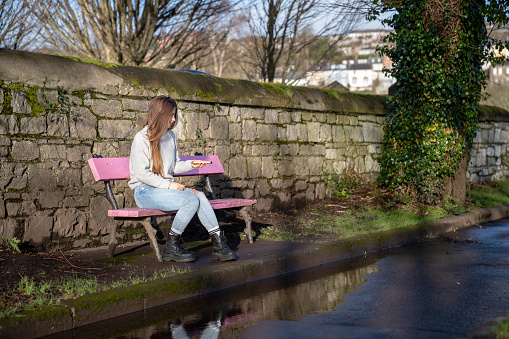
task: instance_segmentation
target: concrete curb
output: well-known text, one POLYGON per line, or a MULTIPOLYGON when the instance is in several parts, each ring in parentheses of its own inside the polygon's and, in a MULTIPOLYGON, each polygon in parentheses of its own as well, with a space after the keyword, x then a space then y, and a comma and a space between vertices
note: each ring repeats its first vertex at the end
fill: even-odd
POLYGON ((482 209, 456 216, 440 219, 427 223, 387 232, 371 235, 353 240, 319 244, 301 244, 294 249, 283 253, 272 254, 257 258, 228 263, 218 266, 194 270, 188 273, 132 286, 87 295, 78 299, 64 301, 61 305, 42 307, 16 316, 0 319, 0 337, 11 338, 29 338, 57 333, 77 327, 143 310, 207 293, 331 262, 349 258, 378 250, 415 242, 429 235, 436 235, 490 222, 509 216, 509 205, 503 205, 498 207, 482 209))

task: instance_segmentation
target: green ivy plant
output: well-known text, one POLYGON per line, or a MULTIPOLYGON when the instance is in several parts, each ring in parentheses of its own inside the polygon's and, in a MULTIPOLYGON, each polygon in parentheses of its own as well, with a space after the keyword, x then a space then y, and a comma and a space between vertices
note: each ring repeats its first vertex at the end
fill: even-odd
POLYGON ((467 156, 476 132, 478 106, 486 80, 482 67, 485 61, 500 62, 504 59, 495 53, 503 47, 503 43, 490 40, 485 23, 497 23, 509 21, 508 7, 509 1, 489 1, 463 0, 459 1, 437 0, 419 0, 405 1, 373 0, 369 18, 373 19, 384 13, 393 13, 383 22, 395 30, 385 38, 386 45, 379 48, 379 52, 388 56, 393 62, 391 69, 385 71, 397 80, 397 87, 393 96, 389 97, 387 102, 389 114, 386 119, 382 152, 380 160, 381 170, 378 180, 381 185, 415 197, 426 204, 437 204, 444 198, 444 181, 454 176, 461 160, 467 156))

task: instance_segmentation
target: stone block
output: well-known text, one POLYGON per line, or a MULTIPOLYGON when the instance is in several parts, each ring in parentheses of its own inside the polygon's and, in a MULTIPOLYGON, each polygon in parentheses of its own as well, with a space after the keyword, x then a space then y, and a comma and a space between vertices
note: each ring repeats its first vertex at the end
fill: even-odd
POLYGON ((0 239, 10 239, 14 238, 19 231, 18 228, 19 228, 18 224, 15 219, 8 218, 6 219, 0 219, 0 239))
POLYGON ((278 112, 274 109, 265 109, 265 122, 269 124, 274 124, 278 123, 278 112))
POLYGON ((281 124, 286 125, 291 123, 292 121, 292 113, 288 112, 280 112, 278 118, 278 123, 281 124))
POLYGON ((242 140, 246 140, 253 141, 257 138, 256 122, 251 120, 243 120, 242 123, 242 140))
POLYGON ((104 117, 111 118, 122 118, 122 102, 115 100, 96 100, 98 99, 92 101, 91 107, 94 114, 104 117))
POLYGON ((262 177, 267 178, 272 178, 275 176, 274 159, 273 157, 262 157, 262 177))
POLYGON ((230 146, 228 145, 219 145, 214 147, 214 154, 219 156, 219 158, 221 161, 222 162, 227 161, 230 157, 231 153, 230 146))
POLYGON ((293 161, 292 161, 294 169, 293 168, 293 172, 295 175, 302 176, 308 176, 310 173, 310 167, 309 163, 310 159, 314 159, 310 157, 293 157, 293 161))
POLYGON ((487 150, 487 156, 491 157, 495 155, 495 151, 494 147, 488 147, 487 150))
POLYGON ((305 194, 306 196, 307 201, 314 201, 316 197, 315 185, 311 184, 310 184, 306 190, 305 194))
POLYGON ((311 123, 307 123, 308 141, 311 142, 321 142, 320 135, 321 124, 317 122, 309 122, 311 123))
POLYGON ((102 138, 119 139, 124 139, 133 138, 135 134, 135 130, 132 121, 128 120, 98 120, 98 130, 99 134, 102 138))
POLYGON ((14 163, 0 162, 0 189, 24 189, 27 185, 27 166, 22 163, 14 163))
MULTIPOLYGON (((119 141, 119 143, 118 156, 122 156, 126 157, 130 155, 131 148, 132 142, 133 141, 130 140, 126 141, 119 141)), ((87 160, 91 157, 91 153, 90 156, 88 154, 85 160, 87 160)))
POLYGON ((264 198, 259 198, 258 197, 257 202, 254 206, 255 211, 260 212, 266 212, 271 210, 274 202, 274 198, 272 197, 262 197, 264 198))
MULTIPOLYGON (((0 136, 0 145, 5 146, 10 146, 11 144, 11 138, 6 136, 0 136)), ((0 127, 1 129, 1 125, 0 127)))
POLYGON ((382 141, 382 127, 379 125, 372 123, 368 122, 364 122, 362 127, 363 129, 363 138, 365 142, 376 142, 378 143, 382 141))
POLYGON ((37 210, 37 208, 33 201, 23 201, 21 205, 22 211, 22 215, 27 216, 31 216, 35 214, 37 210))
POLYGON ((87 161, 92 157, 91 148, 90 146, 75 146, 73 147, 67 147, 66 150, 66 156, 65 158, 70 162, 78 162, 87 161))
POLYGON ((305 206, 307 202, 306 195, 305 193, 298 193, 292 196, 292 204, 293 208, 299 209, 305 206))
POLYGON ((277 126, 273 125, 263 124, 258 124, 257 127, 257 133, 258 137, 260 140, 269 141, 276 141, 278 136, 278 133, 277 126))
POLYGON ((315 194, 316 198, 320 200, 322 200, 325 198, 327 189, 324 183, 319 183, 316 185, 315 194))
POLYGON ((47 109, 54 107, 58 104, 58 91, 56 90, 50 90, 45 88, 43 89, 39 89, 37 92, 37 100, 39 104, 43 107, 47 109))
POLYGON ((43 191, 39 192, 39 205, 43 208, 55 208, 59 207, 60 202, 64 199, 64 192, 60 191, 43 191))
POLYGON ((298 139, 298 135, 299 125, 288 125, 286 129, 287 133, 286 138, 287 141, 297 141, 298 139))
POLYGON ((41 145, 40 148, 40 159, 43 161, 51 159, 54 160, 66 160, 67 154, 67 149, 65 145, 49 144, 47 145, 41 145))
POLYGON ((291 118, 293 122, 301 122, 302 120, 302 113, 300 112, 292 112, 291 114, 291 118))
POLYGON ((229 129, 229 139, 232 140, 241 140, 242 138, 242 125, 239 123, 230 123, 228 127, 229 129))
POLYGON ((290 193, 286 192, 278 192, 276 193, 276 197, 274 200, 274 208, 284 210, 290 209, 291 207, 292 201, 292 197, 290 193))
POLYGON ((248 119, 253 119, 264 120, 265 118, 265 112, 263 108, 257 108, 245 107, 241 109, 241 116, 243 120, 248 119))
POLYGON ((232 158, 231 158, 228 163, 229 172, 228 174, 230 179, 243 179, 247 178, 247 161, 245 157, 243 156, 237 156, 232 158))
POLYGON ((97 139, 97 118, 92 114, 88 108, 82 107, 74 107, 71 115, 69 118, 69 123, 70 137, 74 138, 85 139, 97 139))
POLYGON ((10 217, 18 217, 22 215, 22 207, 21 203, 15 202, 10 202, 6 203, 6 208, 7 216, 10 217))
POLYGON ((307 142, 308 140, 308 136, 307 125, 305 124, 298 124, 297 127, 297 139, 298 141, 307 142))
POLYGON ((312 121, 314 116, 314 114, 313 113, 305 112, 301 114, 302 121, 312 121))
POLYGON ((268 180, 263 179, 258 181, 258 187, 260 196, 265 196, 270 195, 271 191, 270 187, 267 181, 268 180))
POLYGON ((230 107, 228 116, 229 122, 236 123, 242 122, 241 121, 241 111, 240 107, 236 106, 231 106, 233 107, 230 107))
POLYGON ((30 164, 28 170, 28 180, 30 189, 35 190, 41 189, 44 190, 53 190, 57 187, 56 175, 54 171, 46 164, 39 164, 30 164))
POLYGON ((226 117, 215 117, 210 120, 210 138, 213 139, 226 140, 228 139, 228 135, 229 129, 228 122, 226 117))
POLYGON ((73 196, 65 197, 62 205, 64 208, 69 207, 85 207, 89 205, 89 197, 80 195, 78 196, 73 196))
POLYGON ((376 173, 379 168, 378 164, 370 155, 366 155, 365 158, 364 162, 365 162, 366 171, 367 173, 371 173, 375 172, 376 173))
POLYGON ((277 166, 278 174, 279 177, 291 176, 295 174, 295 170, 296 170, 294 163, 288 159, 283 159, 276 162, 277 166))
POLYGON ((37 135, 46 134, 47 129, 46 122, 46 117, 44 116, 41 116, 37 117, 22 117, 21 120, 20 129, 20 133, 24 134, 37 135))
POLYGON ((338 156, 337 151, 336 149, 326 149, 325 158, 333 160, 333 159, 337 159, 338 156))
POLYGON ((0 196, 0 219, 1 219, 5 218, 6 214, 5 202, 3 196, 0 196))
POLYGON ((212 105, 213 115, 216 116, 228 116, 229 114, 229 107, 224 105, 216 104, 213 107, 212 105))
POLYGON ((12 103, 11 101, 12 108, 14 113, 28 114, 32 114, 32 109, 29 103, 27 98, 26 93, 13 90, 12 93, 12 103))
POLYGON ((344 126, 345 141, 353 141, 354 139, 354 127, 350 126, 344 126))
POLYGON ((54 219, 54 224, 53 233, 60 237, 78 237, 85 234, 86 226, 86 220, 85 213, 77 209, 73 208, 66 209, 60 209, 55 212, 54 219))
POLYGON ((198 121, 199 113, 190 112, 190 113, 185 114, 185 127, 187 136, 187 140, 195 140, 200 136, 200 132, 198 129, 198 121))
POLYGON ((13 199, 11 200, 17 199, 21 199, 21 195, 20 193, 12 192, 5 192, 4 195, 4 199, 6 200, 13 199))
POLYGON ((11 155, 14 160, 20 160, 29 161, 33 160, 38 159, 40 155, 39 151, 39 147, 36 141, 34 140, 19 141, 13 140, 13 144, 12 151, 11 155))
POLYGON ((295 191, 303 191, 307 189, 308 185, 309 184, 305 181, 299 181, 294 184, 295 191))
POLYGON ((139 111, 146 112, 148 109, 148 100, 144 99, 139 100, 137 99, 130 99, 126 98, 122 100, 122 105, 124 110, 131 111, 139 111))
POLYGON ((501 130, 500 128, 496 128, 494 134, 494 143, 499 143, 501 142, 500 138, 501 134, 501 130))
POLYGON ((82 186, 81 177, 81 169, 68 168, 67 169, 61 170, 56 170, 57 180, 57 185, 60 186, 64 187, 64 189, 71 187, 80 187, 82 186))
POLYGON ((51 113, 47 115, 47 133, 49 136, 68 137, 70 133, 69 128, 69 122, 68 115, 66 114, 51 113))
POLYGON ((281 141, 287 141, 287 131, 285 127, 277 127, 277 139, 281 141))
POLYGON ((282 188, 283 180, 279 178, 271 180, 270 179, 270 183, 272 187, 274 190, 278 190, 282 188))
POLYGON ((316 121, 317 121, 323 124, 324 123, 327 121, 327 114, 321 113, 323 112, 319 112, 315 114, 315 117, 316 121))
POLYGON ((327 124, 322 124, 320 127, 320 138, 319 136, 320 142, 328 142, 332 141, 332 137, 331 126, 327 124))
POLYGON ((0 134, 15 134, 19 133, 19 128, 17 119, 15 115, 0 115, 0 134))
POLYGON ((256 178, 261 177, 262 173, 262 164, 259 157, 248 157, 247 160, 248 172, 248 176, 251 178, 256 178))

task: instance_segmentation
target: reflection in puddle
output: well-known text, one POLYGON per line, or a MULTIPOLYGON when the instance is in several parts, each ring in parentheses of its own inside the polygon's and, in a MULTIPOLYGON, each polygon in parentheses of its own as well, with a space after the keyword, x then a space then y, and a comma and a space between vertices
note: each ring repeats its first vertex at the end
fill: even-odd
MULTIPOLYGON (((375 265, 366 266, 322 277, 319 271, 316 279, 311 278, 312 272, 299 272, 283 277, 257 283, 263 285, 250 288, 240 286, 232 293, 228 290, 207 298, 201 297, 193 307, 193 300, 181 305, 173 304, 157 308, 157 313, 176 314, 180 308, 182 315, 170 320, 163 321, 137 329, 133 329, 129 333, 115 338, 190 338, 217 338, 221 332, 221 337, 238 338, 248 328, 264 320, 298 320, 305 315, 332 312, 342 300, 345 294, 352 292, 365 281, 362 277, 377 270, 375 265), (202 311, 191 313, 186 312, 201 304, 202 311)), ((146 318, 151 318, 147 313, 146 318)))

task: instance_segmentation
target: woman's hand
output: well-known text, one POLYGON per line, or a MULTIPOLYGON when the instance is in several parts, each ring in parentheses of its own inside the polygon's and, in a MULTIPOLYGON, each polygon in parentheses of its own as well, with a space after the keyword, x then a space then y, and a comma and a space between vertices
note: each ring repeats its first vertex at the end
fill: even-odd
POLYGON ((175 182, 171 182, 168 188, 170 189, 179 190, 183 191, 185 188, 185 186, 179 183, 175 182))
POLYGON ((191 163, 192 167, 194 168, 198 168, 198 169, 203 167, 208 164, 208 162, 194 161, 192 162, 191 163))

